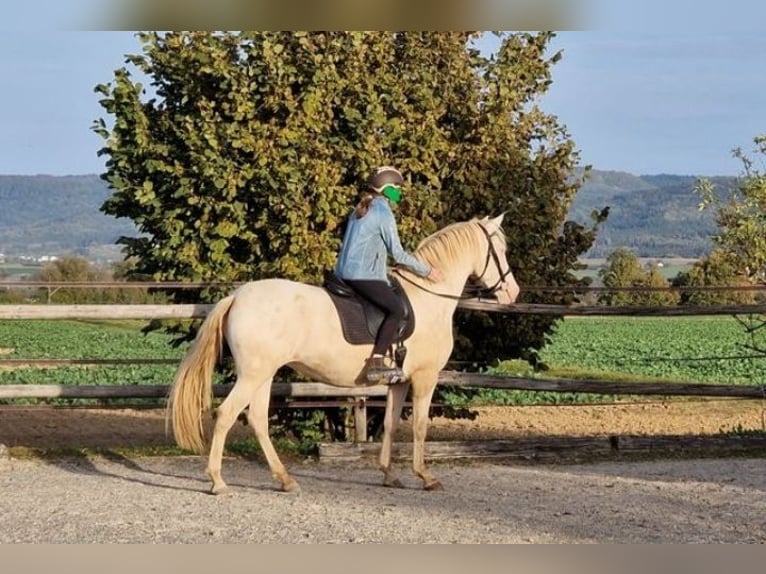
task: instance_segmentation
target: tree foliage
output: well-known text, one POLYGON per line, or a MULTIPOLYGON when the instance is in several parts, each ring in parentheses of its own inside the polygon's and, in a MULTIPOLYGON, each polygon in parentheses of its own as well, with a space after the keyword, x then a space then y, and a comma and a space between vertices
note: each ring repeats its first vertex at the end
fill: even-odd
MULTIPOLYGON (((618 248, 607 256, 606 264, 598 273, 604 286, 608 288, 626 288, 638 286, 646 277, 638 259, 632 251, 626 248, 618 248)), ((599 302, 609 305, 629 305, 633 300, 633 293, 622 291, 608 291, 599 296, 599 302)))
MULTIPOLYGON (((714 285, 722 282, 728 285, 746 286, 756 284, 763 284, 766 279, 766 171, 763 163, 766 158, 766 133, 753 138, 755 156, 750 155, 740 148, 733 149, 733 155, 741 161, 742 169, 737 187, 722 195, 710 179, 700 179, 696 188, 702 199, 699 208, 713 210, 718 228, 718 232, 713 239, 718 248, 695 268, 698 276, 688 278, 714 285)), ((740 319, 748 339, 746 346, 762 355, 766 354, 766 349, 755 337, 766 325, 766 318, 762 315, 751 315, 744 320, 740 319)), ((755 292, 746 290, 712 294, 697 294, 703 305, 716 295, 716 302, 751 303, 756 299, 755 292)))
MULTIPOLYGON (((754 139, 756 157, 752 157, 738 147, 732 154, 742 162, 742 171, 734 187, 722 190, 709 178, 699 179, 695 189, 702 199, 700 209, 713 211, 718 230, 712 239, 717 247, 684 276, 679 278, 684 284, 708 286, 737 286, 744 287, 766 281, 766 173, 763 167, 763 161, 766 156, 766 135, 758 135, 754 139)), ((752 303, 755 299, 754 291, 740 290, 690 293, 686 298, 691 303, 697 304, 752 303)))
POLYGON ((638 305, 651 306, 674 305, 678 303, 679 297, 677 293, 670 291, 665 291, 670 285, 657 266, 653 266, 648 269, 642 267, 636 255, 630 250, 626 248, 618 248, 607 257, 606 266, 598 272, 605 288, 631 289, 623 290, 607 291, 599 296, 599 301, 607 305, 638 305))
POLYGON ((82 282, 103 281, 108 279, 108 275, 106 271, 98 267, 93 265, 86 259, 79 257, 70 256, 54 260, 43 266, 39 273, 39 280, 47 282, 82 282))
POLYGON ((734 156, 741 160, 743 168, 737 186, 725 195, 717 194, 713 182, 709 179, 700 179, 696 188, 702 199, 700 208, 714 210, 718 232, 713 238, 715 243, 725 256, 724 260, 734 267, 735 274, 744 276, 760 282, 766 281, 766 172, 763 167, 763 161, 766 157, 766 134, 754 137, 757 154, 761 157, 752 157, 739 148, 734 150, 734 156), (761 163, 760 167, 755 163, 758 159, 761 163))
MULTIPOLYGON (((731 257, 724 251, 720 249, 715 249, 706 257, 696 262, 692 268, 678 275, 673 282, 674 286, 681 287, 746 287, 752 285, 751 281, 738 271, 731 257)), ((694 305, 714 305, 737 304, 742 305, 755 303, 755 293, 751 290, 722 290, 694 290, 682 291, 680 300, 681 304, 694 305)))
MULTIPOLYGON (((103 137, 107 171, 102 175, 114 192, 102 208, 108 214, 133 220, 143 234, 120 239, 135 262, 134 274, 159 280, 238 281, 277 276, 318 283, 324 271, 332 267, 341 238, 340 229, 370 169, 381 164, 394 164, 406 174, 407 194, 398 214, 399 232, 408 248, 436 229, 458 219, 506 212, 510 263, 521 285, 570 285, 578 281, 571 272, 579 255, 591 246, 597 228, 564 222, 579 182, 573 175, 578 155, 565 128, 536 104, 551 83, 551 67, 561 56, 545 54, 552 33, 503 34, 498 54, 488 59, 472 46, 477 32, 177 32, 139 33, 143 53, 129 56, 126 62, 150 82, 146 89, 127 66, 115 71, 112 82, 95 87, 110 121, 98 119, 93 128, 103 137)), ((497 317, 475 313, 459 317, 456 356, 482 360, 513 356, 542 345, 554 319, 497 317)), ((186 292, 175 297, 211 298, 219 294, 186 292)), ((543 297, 531 292, 524 296, 529 300, 543 297)), ((596 223, 606 215, 595 213, 596 223)))
POLYGON ((67 256, 50 262, 43 266, 35 278, 38 281, 57 284, 76 283, 81 285, 69 287, 60 285, 41 289, 37 299, 51 303, 67 304, 82 303, 146 303, 155 302, 156 298, 149 294, 145 288, 131 287, 120 288, 116 287, 105 289, 99 286, 87 287, 81 284, 108 282, 121 278, 116 272, 118 268, 110 269, 94 264, 84 258, 76 256, 67 256))

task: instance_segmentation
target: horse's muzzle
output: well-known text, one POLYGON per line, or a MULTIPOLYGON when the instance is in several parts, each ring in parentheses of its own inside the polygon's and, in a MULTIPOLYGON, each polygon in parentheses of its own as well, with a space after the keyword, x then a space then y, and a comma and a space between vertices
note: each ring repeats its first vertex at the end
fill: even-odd
POLYGON ((509 305, 515 302, 520 292, 519 286, 514 282, 505 282, 498 287, 494 294, 499 304, 509 305))

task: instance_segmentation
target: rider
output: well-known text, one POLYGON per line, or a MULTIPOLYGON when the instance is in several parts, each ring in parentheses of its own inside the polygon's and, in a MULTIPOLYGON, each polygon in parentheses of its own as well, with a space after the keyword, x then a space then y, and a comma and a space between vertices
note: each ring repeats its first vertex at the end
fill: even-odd
POLYGON ((401 371, 395 367, 386 365, 384 358, 386 352, 393 344, 398 326, 404 314, 404 310, 387 277, 387 255, 390 254, 396 263, 408 268, 418 275, 434 281, 442 280, 442 275, 438 269, 419 261, 402 248, 398 234, 396 223, 390 204, 396 204, 401 200, 404 177, 395 167, 383 166, 374 170, 368 180, 367 188, 350 216, 335 268, 335 274, 351 286, 354 290, 384 311, 385 318, 378 332, 371 356, 367 360, 364 373, 367 380, 374 383, 386 379, 390 382, 396 377, 401 376, 401 371))

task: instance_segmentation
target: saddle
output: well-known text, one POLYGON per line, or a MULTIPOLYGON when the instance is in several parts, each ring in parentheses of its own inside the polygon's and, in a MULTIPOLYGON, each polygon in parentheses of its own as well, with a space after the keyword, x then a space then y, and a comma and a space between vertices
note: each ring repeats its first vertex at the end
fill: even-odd
MULTIPOLYGON (((373 344, 379 328, 384 320, 385 315, 383 311, 372 303, 359 295, 347 284, 332 272, 328 270, 325 274, 323 285, 334 303, 340 319, 344 337, 349 344, 373 344)), ((396 276, 389 276, 394 291, 400 299, 404 310, 404 318, 400 323, 396 334, 395 343, 403 341, 410 337, 414 330, 415 325, 414 314, 409 300, 396 276)))

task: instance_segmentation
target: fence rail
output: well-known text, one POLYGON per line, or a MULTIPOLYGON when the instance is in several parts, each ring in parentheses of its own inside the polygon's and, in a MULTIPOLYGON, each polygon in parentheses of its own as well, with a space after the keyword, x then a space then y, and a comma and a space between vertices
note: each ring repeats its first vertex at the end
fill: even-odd
MULTIPOLYGON (((0 399, 10 398, 164 398, 169 395, 170 385, 149 385, 130 383, 107 385, 63 385, 55 384, 45 385, 41 384, 27 385, 0 385, 0 399)), ((316 382, 302 382, 298 383, 276 382, 272 384, 272 396, 283 398, 327 398, 350 397, 379 397, 387 395, 387 387, 379 385, 374 386, 343 388, 316 382)), ((231 384, 213 384, 213 394, 217 397, 225 397, 232 388, 231 384)))
MULTIPOLYGON (((236 288, 246 282, 200 282, 178 281, 30 281, 0 281, 0 289, 59 289, 63 288, 86 289, 101 289, 105 288, 128 289, 173 289, 236 288)), ((661 286, 629 286, 625 287, 613 286, 571 285, 560 286, 526 285, 521 286, 522 292, 536 292, 577 294, 627 292, 703 292, 742 291, 766 291, 766 284, 762 283, 744 285, 696 285, 659 287, 661 286)))
MULTIPOLYGON (((203 319, 212 309, 214 304, 70 304, 2 304, 0 308, 0 320, 20 320, 37 319, 58 320, 81 319, 124 320, 143 319, 203 319)), ((623 306, 534 304, 518 303, 507 305, 480 299, 468 299, 458 302, 458 308, 496 313, 565 316, 685 316, 766 314, 766 304, 698 306, 623 306)))
MULTIPOLYGON (((619 382, 589 379, 541 379, 513 376, 486 375, 443 370, 439 375, 439 384, 453 387, 486 389, 543 391, 567 393, 585 393, 607 395, 727 397, 732 398, 766 398, 766 386, 676 382, 651 383, 633 382, 619 382)), ((0 385, 0 399, 31 398, 166 398, 170 389, 169 385, 146 385, 127 382, 123 384, 97 385, 0 385)), ((387 387, 380 385, 360 387, 337 387, 319 382, 298 382, 294 383, 272 383, 272 396, 295 398, 368 397, 386 396, 387 387)), ((231 389, 230 384, 213 385, 214 397, 225 397, 231 389)))

